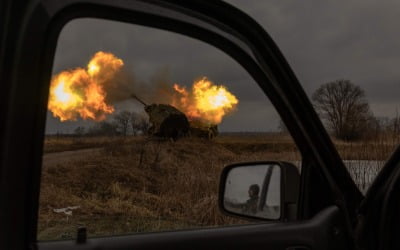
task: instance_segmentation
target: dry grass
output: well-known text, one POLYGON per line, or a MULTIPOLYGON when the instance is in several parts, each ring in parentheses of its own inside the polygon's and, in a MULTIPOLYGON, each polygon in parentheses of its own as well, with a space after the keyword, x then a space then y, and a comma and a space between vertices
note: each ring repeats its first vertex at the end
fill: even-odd
MULTIPOLYGON (((90 236, 124 234, 126 233, 181 229, 250 223, 222 215, 217 206, 217 200, 219 176, 223 167, 228 164, 238 162, 268 160, 300 161, 300 154, 289 136, 274 134, 249 135, 237 134, 235 135, 222 135, 211 141, 193 138, 185 138, 175 142, 169 141, 149 140, 143 137, 133 137, 47 138, 45 142, 45 152, 57 152, 89 148, 99 148, 99 150, 89 153, 75 161, 60 159, 58 164, 44 164, 42 178, 39 218, 38 240, 71 238, 75 236, 76 228, 81 225, 86 226, 90 236), (55 213, 52 209, 80 205, 71 216, 55 213)), ((361 189, 365 190, 381 168, 381 162, 387 159, 399 142, 392 137, 382 137, 378 140, 353 143, 334 141, 343 159, 354 161, 348 167, 354 179, 361 189), (363 160, 380 162, 369 166, 363 160)))
POLYGON ((345 142, 336 140, 334 141, 341 157, 344 159, 350 173, 360 190, 365 193, 388 159, 398 146, 400 142, 399 136, 394 134, 382 134, 377 138, 353 142, 345 142))
POLYGON ((84 137, 62 136, 50 136, 46 138, 44 144, 44 153, 51 153, 67 151, 83 149, 92 148, 98 148, 106 146, 104 145, 125 144, 129 144, 136 139, 133 137, 116 137, 118 136, 112 137, 84 137))
POLYGON ((334 140, 336 146, 339 152, 343 159, 348 160, 364 160, 383 161, 387 160, 397 147, 400 143, 400 139, 398 136, 390 135, 386 135, 370 140, 365 140, 354 142, 347 142, 336 140, 334 140))
MULTIPOLYGON (((62 161, 58 164, 46 166, 44 161, 40 202, 38 240, 73 238, 78 225, 85 225, 88 229, 89 235, 92 236, 179 229, 248 223, 222 215, 217 208, 217 200, 219 176, 223 167, 228 164, 243 161, 272 160, 299 160, 298 152, 289 139, 270 140, 265 143, 266 137, 237 137, 221 136, 214 141, 192 138, 185 138, 176 142, 149 140, 143 137, 109 138, 79 138, 81 148, 102 147, 101 152, 94 152, 77 161, 62 161), (55 213, 52 209, 80 205, 71 216, 55 213)), ((70 150, 69 145, 74 149, 78 148, 72 138, 59 138, 59 146, 55 138, 50 138, 45 144, 49 153, 59 150, 70 150)))

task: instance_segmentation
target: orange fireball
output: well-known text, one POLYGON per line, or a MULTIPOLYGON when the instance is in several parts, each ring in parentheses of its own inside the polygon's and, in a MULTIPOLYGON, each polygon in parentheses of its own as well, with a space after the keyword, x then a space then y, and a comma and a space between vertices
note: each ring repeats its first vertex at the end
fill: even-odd
POLYGON ((105 83, 111 80, 120 70, 123 65, 123 61, 112 54, 100 51, 95 54, 90 61, 86 69, 80 68, 68 71, 64 71, 53 77, 51 82, 48 109, 57 117, 62 121, 71 120, 75 120, 79 117, 86 119, 90 119, 98 121, 104 120, 106 116, 114 111, 114 107, 106 102, 106 93, 104 89, 105 83))
POLYGON ((182 87, 177 84, 174 85, 176 95, 171 104, 176 107, 186 114, 189 120, 199 120, 205 123, 212 124, 219 124, 225 115, 234 110, 238 103, 238 99, 223 86, 219 86, 215 85, 205 77, 194 83, 190 92, 187 91, 185 87, 182 87))

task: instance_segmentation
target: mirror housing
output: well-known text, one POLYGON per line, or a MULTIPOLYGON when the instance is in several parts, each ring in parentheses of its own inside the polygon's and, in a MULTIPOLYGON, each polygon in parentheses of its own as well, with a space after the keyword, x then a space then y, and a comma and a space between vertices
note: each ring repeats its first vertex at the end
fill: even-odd
POLYGON ((275 161, 261 161, 259 162, 252 162, 238 163, 226 166, 223 170, 220 178, 219 199, 219 205, 220 209, 224 214, 237 217, 251 219, 273 221, 291 221, 297 219, 297 212, 300 183, 300 176, 298 168, 290 162, 275 161))

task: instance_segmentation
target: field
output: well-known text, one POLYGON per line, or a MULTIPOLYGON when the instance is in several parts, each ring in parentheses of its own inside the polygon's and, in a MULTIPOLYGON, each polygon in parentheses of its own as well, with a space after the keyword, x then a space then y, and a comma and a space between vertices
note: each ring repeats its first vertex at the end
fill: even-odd
MULTIPOLYGON (((142 136, 114 137, 47 137, 45 141, 39 215, 38 240, 49 240, 74 238, 78 227, 83 225, 87 228, 89 237, 155 231, 181 229, 251 223, 223 215, 218 211, 217 198, 220 172, 225 165, 237 162, 267 160, 282 160, 296 162, 300 161, 300 156, 296 147, 289 136, 278 134, 237 134, 223 134, 211 141, 197 138, 186 138, 176 141, 150 139, 142 136)), ((394 146, 386 145, 383 152, 382 145, 370 142, 351 143, 336 142, 340 152, 348 160, 385 160, 394 146)), ((355 178, 364 178, 358 167, 353 174, 355 178)))

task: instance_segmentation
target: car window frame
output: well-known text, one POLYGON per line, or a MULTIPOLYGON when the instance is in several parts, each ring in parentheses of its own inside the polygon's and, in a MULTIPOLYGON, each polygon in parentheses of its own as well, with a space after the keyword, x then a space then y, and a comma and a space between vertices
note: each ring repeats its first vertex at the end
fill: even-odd
MULTIPOLYGON (((123 6, 116 7, 104 0, 86 2, 70 0, 72 1, 45 1, 31 2, 25 15, 19 39, 17 43, 15 66, 10 74, 10 89, 7 93, 7 113, 3 116, 4 124, 2 148, 2 190, 10 191, 10 195, 17 195, 19 200, 2 208, 5 212, 11 207, 17 208, 12 215, 25 214, 15 222, 19 225, 16 235, 23 236, 27 243, 35 241, 41 166, 41 160, 49 84, 57 37, 62 28, 68 21, 80 17, 95 17, 138 24, 178 32, 202 40, 219 48, 236 60, 250 73, 270 99, 286 124, 301 152, 304 159, 303 166, 310 166, 322 176, 327 183, 328 189, 332 194, 332 202, 336 202, 349 217, 353 215, 362 197, 343 164, 304 91, 278 48, 265 31, 252 19, 232 6, 222 2, 205 3, 201 1, 134 1, 138 2, 150 2, 189 13, 197 13, 206 20, 223 28, 229 27, 242 33, 242 37, 248 37, 245 42, 250 42, 251 55, 221 35, 199 37, 199 34, 214 34, 208 30, 163 17, 155 21, 154 16, 133 11, 129 8, 133 1, 123 6), (24 131, 17 137, 25 139, 25 159, 19 159, 17 155, 21 142, 11 137, 17 135, 17 131, 24 131), (29 111, 25 124, 20 124, 23 119, 12 116, 25 108, 29 111), (22 82, 30 78, 34 84, 23 95, 18 92, 25 86, 22 82), (28 108, 22 101, 23 97, 30 101, 28 108), (11 190, 16 186, 20 187, 15 193, 11 190), (18 172, 23 172, 24 176, 18 176, 18 172), (21 72, 29 74, 20 77, 21 72), (16 169, 9 168, 14 163, 16 169), (23 225, 29 225, 26 230, 23 225), (223 9, 228 11, 221 13, 223 9), (320 131, 317 135, 314 131, 320 131)), ((1 196, 3 201, 10 201, 8 196, 1 196)), ((302 193, 306 190, 303 186, 302 193)))

